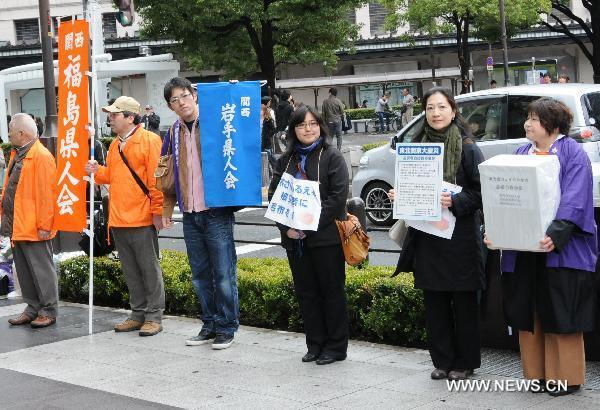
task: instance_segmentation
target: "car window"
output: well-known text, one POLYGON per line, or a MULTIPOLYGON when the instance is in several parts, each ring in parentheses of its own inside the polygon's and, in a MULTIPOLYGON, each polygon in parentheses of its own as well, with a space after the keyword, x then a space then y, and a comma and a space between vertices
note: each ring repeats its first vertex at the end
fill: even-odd
POLYGON ((584 116, 586 121, 586 125, 596 125, 596 127, 600 128, 600 92, 593 93, 589 93, 582 96, 582 104, 584 108, 584 116), (595 124, 590 123, 590 118, 594 118, 595 124))
POLYGON ((502 134, 500 131, 502 115, 502 102, 501 98, 487 98, 485 99, 477 99, 458 102, 459 110, 465 122, 469 125, 474 138, 478 141, 488 141, 500 139, 502 134))
POLYGON ((527 118, 527 110, 528 106, 531 102, 540 98, 539 96, 514 96, 510 95, 508 99, 507 129, 506 135, 506 139, 525 138, 524 124, 527 118))
POLYGON ((399 137, 398 142, 405 143, 413 142, 412 141, 418 134, 423 128, 425 119, 425 115, 424 114, 419 118, 399 137))

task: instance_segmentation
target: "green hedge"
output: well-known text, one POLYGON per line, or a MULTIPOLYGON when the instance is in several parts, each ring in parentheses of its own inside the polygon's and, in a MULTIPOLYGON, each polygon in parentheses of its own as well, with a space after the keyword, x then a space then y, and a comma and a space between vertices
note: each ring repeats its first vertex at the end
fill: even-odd
MULTIPOLYGON (((393 267, 368 266, 362 269, 347 267, 346 291, 350 321, 350 335, 354 338, 405 346, 425 346, 425 322, 422 292, 413 288, 412 274, 405 273, 390 279, 393 267)), ((238 262, 238 286, 240 305, 240 316, 242 324, 253 326, 302 332, 302 324, 298 304, 294 294, 293 283, 288 263, 285 259, 269 258, 241 258, 238 262)), ((191 273, 185 252, 164 250, 160 264, 163 270, 166 299, 166 314, 178 315, 198 317, 198 305, 191 281, 191 273)), ((128 293, 119 262, 103 257, 94 260, 94 297, 96 305, 123 308, 128 308, 128 293)), ((61 300, 83 303, 88 303, 88 259, 84 256, 62 262, 59 266, 61 300)))
MULTIPOLYGON (((357 119, 374 118, 378 117, 375 112, 375 108, 359 108, 355 109, 346 109, 345 112, 348 117, 352 120, 357 119)), ((421 113, 422 109, 420 103, 416 103, 413 108, 413 115, 415 116, 421 113)), ((392 106, 392 110, 400 110, 401 105, 396 105, 392 106)))
POLYGON ((362 147, 363 153, 375 148, 388 144, 389 141, 382 141, 378 142, 370 143, 362 145, 362 147))

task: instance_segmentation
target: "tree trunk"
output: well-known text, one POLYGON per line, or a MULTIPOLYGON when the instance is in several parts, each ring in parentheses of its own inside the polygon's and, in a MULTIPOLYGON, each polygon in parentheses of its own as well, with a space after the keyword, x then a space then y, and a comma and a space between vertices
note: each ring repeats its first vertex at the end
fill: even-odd
POLYGON ((262 41, 262 55, 257 55, 259 60, 258 63, 270 89, 275 91, 275 69, 276 67, 274 55, 274 50, 273 29, 271 21, 263 21, 261 33, 262 41))
POLYGON ((461 88, 460 95, 469 92, 469 80, 468 76, 470 65, 470 61, 468 39, 468 32, 469 28, 468 23, 468 15, 463 20, 456 15, 454 17, 454 21, 456 29, 456 35, 458 58, 461 77, 461 88))

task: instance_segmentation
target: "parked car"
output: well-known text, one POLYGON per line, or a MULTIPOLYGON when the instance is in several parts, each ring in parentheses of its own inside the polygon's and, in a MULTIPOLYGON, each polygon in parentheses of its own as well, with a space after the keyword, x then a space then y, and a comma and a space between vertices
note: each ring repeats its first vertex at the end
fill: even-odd
MULTIPOLYGON (((574 119, 569 135, 579 141, 591 160, 594 176, 594 207, 600 207, 600 85, 571 83, 563 84, 529 85, 491 89, 457 96, 456 101, 462 116, 471 127, 474 136, 486 159, 496 155, 513 153, 517 147, 527 142, 523 125, 527 117, 527 107, 529 103, 541 97, 553 97, 565 103, 573 111, 574 119)), ((410 142, 423 129, 425 117, 423 112, 396 134, 386 145, 368 151, 360 158, 359 169, 352 182, 352 195, 361 197, 368 208, 379 208, 383 210, 367 212, 367 216, 375 225, 390 225, 393 221, 390 201, 386 193, 394 184, 395 144, 399 142, 410 142)))

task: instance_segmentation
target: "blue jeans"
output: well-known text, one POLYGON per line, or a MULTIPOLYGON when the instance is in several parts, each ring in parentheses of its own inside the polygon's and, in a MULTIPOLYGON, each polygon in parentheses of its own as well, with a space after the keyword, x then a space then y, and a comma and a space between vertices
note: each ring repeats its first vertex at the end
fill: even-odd
POLYGON ((380 126, 379 127, 379 133, 384 133, 386 128, 386 124, 387 124, 387 128, 389 132, 389 117, 388 113, 384 112, 377 112, 378 117, 380 126))
POLYGON ((202 312, 203 328, 221 334, 231 335, 239 328, 239 307, 236 268, 237 259, 233 235, 234 215, 230 210, 217 208, 201 212, 183 212, 183 232, 192 274, 192 282, 199 300, 202 312))

